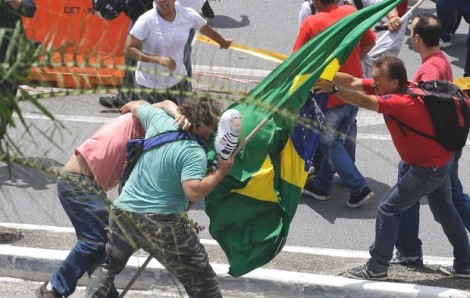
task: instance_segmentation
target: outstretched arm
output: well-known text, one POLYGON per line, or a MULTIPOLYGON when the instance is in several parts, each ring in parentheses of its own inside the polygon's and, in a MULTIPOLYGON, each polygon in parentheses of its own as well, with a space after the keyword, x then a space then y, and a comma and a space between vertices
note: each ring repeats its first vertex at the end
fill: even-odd
POLYGON ((333 77, 333 82, 341 87, 351 89, 362 92, 365 92, 362 83, 362 79, 358 78, 355 77, 349 74, 341 72, 337 72, 334 78, 333 77))
POLYGON ((220 46, 221 49, 228 49, 233 40, 231 39, 226 39, 221 36, 221 35, 208 25, 203 25, 205 26, 201 27, 200 32, 210 38, 217 42, 220 46))
POLYGON ((377 112, 379 107, 377 97, 372 95, 365 94, 362 85, 358 86, 358 81, 362 81, 360 79, 347 75, 344 76, 340 74, 339 78, 335 77, 334 82, 322 79, 318 80, 313 88, 316 93, 332 93, 334 89, 333 87, 336 82, 339 88, 335 95, 340 98, 347 103, 354 105, 370 110, 377 112))

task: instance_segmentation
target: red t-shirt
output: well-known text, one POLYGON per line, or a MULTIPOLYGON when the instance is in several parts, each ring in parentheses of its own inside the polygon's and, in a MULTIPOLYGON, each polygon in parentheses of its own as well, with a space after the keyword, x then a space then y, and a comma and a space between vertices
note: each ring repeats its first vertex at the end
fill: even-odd
MULTIPOLYGON (((386 124, 398 153, 403 161, 408 164, 424 167, 440 167, 446 164, 451 157, 451 152, 447 150, 435 141, 417 134, 405 128, 401 129, 388 115, 391 115, 402 122, 418 130, 430 135, 435 135, 430 116, 422 100, 406 94, 387 94, 389 95, 376 96, 379 104, 378 112, 383 114, 386 124)), ((376 94, 371 86, 373 79, 364 79, 363 84, 364 90, 370 94, 376 94)))
POLYGON ((444 80, 453 81, 453 75, 451 66, 448 60, 445 55, 442 51, 438 51, 429 55, 423 59, 421 65, 417 71, 413 79, 414 82, 433 80, 444 80))
MULTIPOLYGON (((301 26, 295 43, 293 48, 293 52, 297 51, 302 46, 319 33, 337 21, 357 11, 356 9, 348 5, 344 5, 342 6, 333 6, 321 12, 317 12, 315 15, 309 16, 304 20, 301 26)), ((347 73, 359 78, 363 77, 362 68, 360 58, 360 48, 358 44, 350 55, 340 67, 339 71, 347 73)), ((367 30, 361 39, 360 45, 365 46, 375 43, 376 37, 372 30, 367 30)), ((330 95, 327 108, 345 104, 346 103, 334 95, 330 95)))
POLYGON ((83 156, 97 183, 105 192, 116 186, 119 182, 122 176, 126 159, 126 152, 127 142, 131 139, 139 138, 144 136, 145 132, 137 118, 128 113, 118 117, 107 123, 97 130, 93 136, 85 141, 82 145, 75 149, 75 154, 79 153, 83 156))

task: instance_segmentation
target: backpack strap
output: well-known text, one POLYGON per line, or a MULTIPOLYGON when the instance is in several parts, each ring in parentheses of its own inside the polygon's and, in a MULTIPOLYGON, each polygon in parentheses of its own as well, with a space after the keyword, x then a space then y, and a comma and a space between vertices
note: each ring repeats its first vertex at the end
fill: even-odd
MULTIPOLYGON (((416 100, 419 96, 425 96, 426 92, 419 87, 418 84, 414 83, 415 82, 408 81, 408 87, 404 87, 397 90, 396 93, 407 94, 411 96, 416 100)), ((406 132, 404 128, 408 129, 414 133, 419 135, 433 140, 436 141, 436 140, 435 136, 430 135, 414 128, 412 126, 408 125, 389 114, 387 116, 397 124, 404 136, 406 136, 406 132)))
POLYGON ((207 146, 203 139, 199 137, 191 135, 184 131, 176 130, 178 131, 168 131, 151 137, 146 139, 137 139, 129 140, 127 144, 126 155, 126 163, 124 167, 123 173, 121 177, 118 189, 118 193, 121 194, 122 189, 129 177, 137 161, 144 153, 148 151, 169 143, 177 141, 186 140, 193 140, 198 142, 205 151, 207 151, 207 146))
POLYGON ((195 140, 203 147, 206 152, 207 150, 207 146, 203 139, 199 137, 191 135, 189 133, 179 130, 174 131, 168 131, 151 137, 144 140, 143 147, 143 152, 145 152, 171 142, 183 140, 195 140))
POLYGON ((357 10, 359 11, 360 10, 364 7, 362 1, 360 0, 353 0, 357 10))
POLYGON ((389 114, 388 113, 388 117, 394 121, 400 129, 405 137, 406 135, 406 133, 404 129, 405 128, 417 134, 422 136, 436 141, 436 139, 434 136, 427 134, 412 127, 404 123, 393 116, 389 114))
POLYGON ((313 4, 313 0, 309 0, 309 2, 311 10, 311 14, 314 15, 316 12, 316 10, 313 4))

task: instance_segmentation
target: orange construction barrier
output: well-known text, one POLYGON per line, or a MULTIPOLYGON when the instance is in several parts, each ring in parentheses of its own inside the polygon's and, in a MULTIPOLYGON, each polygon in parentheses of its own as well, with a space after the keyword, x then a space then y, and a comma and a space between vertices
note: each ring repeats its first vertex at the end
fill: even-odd
POLYGON ((119 86, 124 75, 123 67, 124 63, 123 50, 128 31, 130 20, 123 12, 114 20, 106 21, 93 14, 92 0, 36 0, 37 10, 35 16, 31 19, 23 18, 26 35, 30 40, 41 42, 45 48, 52 49, 53 55, 51 59, 52 67, 33 68, 30 80, 47 81, 59 87, 72 88, 94 88, 98 85, 106 85, 119 86))

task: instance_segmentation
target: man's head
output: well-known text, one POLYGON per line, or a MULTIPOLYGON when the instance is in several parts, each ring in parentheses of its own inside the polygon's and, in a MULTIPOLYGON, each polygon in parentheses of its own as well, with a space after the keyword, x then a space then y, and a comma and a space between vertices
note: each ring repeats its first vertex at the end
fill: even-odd
POLYGON ((372 77, 374 81, 374 87, 376 90, 376 94, 383 95, 393 93, 398 89, 406 85, 408 80, 407 79, 406 69, 402 61, 398 58, 391 56, 385 56, 375 61, 374 66, 372 72, 372 77))
POLYGON ((173 12, 175 8, 174 9, 175 4, 175 0, 155 0, 155 2, 157 9, 160 13, 167 14, 165 13, 173 12))
POLYGON ((317 12, 321 12, 322 11, 327 7, 333 5, 335 5, 337 2, 337 0, 313 0, 313 2, 312 2, 317 12))
POLYGON ((439 47, 439 38, 441 30, 441 25, 439 21, 436 16, 429 14, 419 14, 413 19, 411 26, 411 36, 410 34, 411 41, 414 51, 419 53, 430 48, 439 47))
POLYGON ((192 127, 190 131, 194 134, 208 140, 213 132, 217 129, 217 118, 220 114, 220 105, 214 101, 210 99, 204 98, 187 98, 184 102, 178 109, 179 113, 185 116, 190 122, 192 127))

